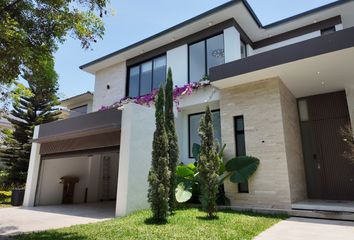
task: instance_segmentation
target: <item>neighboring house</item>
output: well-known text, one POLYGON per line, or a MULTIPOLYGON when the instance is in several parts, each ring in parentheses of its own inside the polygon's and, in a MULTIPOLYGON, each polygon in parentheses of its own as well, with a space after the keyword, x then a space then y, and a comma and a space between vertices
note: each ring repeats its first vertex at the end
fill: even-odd
POLYGON ((38 126, 35 131, 24 202, 24 206, 60 204, 62 200, 62 185, 58 182, 61 176, 77 176, 79 180, 75 187, 74 203, 116 199, 116 215, 121 216, 135 210, 147 207, 147 175, 150 167, 152 138, 154 129, 154 108, 129 103, 118 109, 98 110, 128 96, 134 97, 148 93, 165 81, 167 68, 172 67, 174 83, 179 86, 198 81, 207 75, 212 84, 181 98, 176 118, 181 161, 185 163, 194 161, 191 154, 192 144, 199 141, 197 130, 200 119, 207 103, 213 109, 215 135, 226 147, 226 159, 247 154, 259 158, 261 162, 257 172, 246 183, 237 185, 229 182, 225 183, 225 191, 233 206, 275 209, 292 209, 297 202, 308 199, 327 200, 354 200, 354 165, 349 164, 343 156, 345 144, 340 134, 341 127, 354 122, 354 1, 338 1, 278 22, 263 26, 246 1, 234 0, 137 43, 81 66, 82 70, 95 75, 95 84, 92 113, 64 120, 38 126))
MULTIPOLYGON (((4 129, 10 129, 11 127, 11 123, 6 120, 7 119, 1 118, 0 119, 0 131, 2 131, 4 129)), ((0 149, 4 147, 3 142, 3 136, 0 132, 0 149)), ((0 159, 0 168, 1 170, 4 166, 2 162, 1 161, 1 156, 0 159)))
POLYGON ((68 98, 61 100, 60 101, 61 111, 62 113, 60 117, 65 119, 78 116, 92 112, 93 98, 93 93, 89 91, 86 92, 69 98, 68 98))

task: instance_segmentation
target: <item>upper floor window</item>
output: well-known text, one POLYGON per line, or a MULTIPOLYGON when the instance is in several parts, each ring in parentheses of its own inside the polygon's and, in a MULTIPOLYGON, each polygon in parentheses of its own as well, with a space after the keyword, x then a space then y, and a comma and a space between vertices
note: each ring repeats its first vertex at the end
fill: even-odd
POLYGON ((336 31, 336 30, 335 26, 331 26, 333 27, 329 27, 321 30, 321 35, 327 35, 336 31))
POLYGON ((72 108, 70 110, 70 117, 75 117, 80 115, 87 114, 88 110, 88 105, 83 105, 78 107, 72 108))
POLYGON ((220 65, 225 63, 224 43, 224 39, 223 34, 217 35, 190 45, 189 46, 189 82, 197 82, 204 78, 205 76, 209 74, 209 68, 220 65))
POLYGON ((242 58, 246 58, 248 54, 247 53, 247 46, 245 42, 241 39, 240 44, 241 59, 242 58))
POLYGON ((145 95, 150 93, 154 89, 159 88, 161 84, 165 83, 166 79, 166 55, 164 55, 142 63, 129 68, 128 73, 129 73, 128 78, 128 97, 135 97, 145 95))

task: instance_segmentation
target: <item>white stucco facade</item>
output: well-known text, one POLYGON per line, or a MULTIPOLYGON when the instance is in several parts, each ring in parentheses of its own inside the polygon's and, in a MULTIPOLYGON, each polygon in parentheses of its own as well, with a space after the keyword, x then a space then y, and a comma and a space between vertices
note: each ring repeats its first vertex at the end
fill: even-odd
POLYGON ((107 68, 101 70, 96 73, 95 80, 95 86, 93 104, 93 111, 97 111, 103 106, 108 106, 119 100, 125 96, 126 86, 126 66, 125 62, 121 62, 113 65, 107 68))

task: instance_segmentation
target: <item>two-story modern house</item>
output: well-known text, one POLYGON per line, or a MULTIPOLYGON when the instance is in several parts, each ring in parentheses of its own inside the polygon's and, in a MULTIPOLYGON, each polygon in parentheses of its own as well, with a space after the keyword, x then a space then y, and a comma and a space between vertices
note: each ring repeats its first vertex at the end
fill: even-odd
POLYGON ((175 111, 180 150, 180 159, 184 164, 194 161, 191 152, 192 145, 199 141, 197 129, 205 107, 208 103, 213 111, 215 135, 221 143, 226 144, 226 160, 236 156, 251 155, 260 159, 260 167, 247 183, 239 184, 225 183, 225 191, 233 206, 243 208, 287 209, 298 208, 298 202, 324 200, 334 204, 338 201, 354 201, 354 164, 349 162, 344 156, 346 144, 341 134, 341 128, 354 123, 354 1, 346 0, 338 1, 268 25, 262 25, 246 0, 234 0, 141 41, 81 66, 82 70, 95 75, 95 84, 92 113, 35 127, 24 205, 28 206, 62 204, 63 187, 59 180, 63 176, 78 177, 74 190, 73 203, 116 200, 116 215, 121 216, 138 209, 147 208, 147 176, 150 166, 153 133, 155 129, 154 108, 130 103, 118 109, 99 110, 127 97, 135 97, 147 94, 166 81, 167 68, 171 67, 175 85, 181 86, 208 78, 211 84, 194 90, 193 94, 182 96, 179 100, 179 111, 175 111))

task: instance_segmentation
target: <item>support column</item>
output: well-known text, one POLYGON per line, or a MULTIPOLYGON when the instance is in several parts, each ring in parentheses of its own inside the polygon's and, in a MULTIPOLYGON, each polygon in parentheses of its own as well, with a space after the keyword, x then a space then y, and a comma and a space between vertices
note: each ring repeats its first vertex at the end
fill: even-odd
MULTIPOLYGON (((40 165, 41 159, 39 152, 40 152, 40 144, 38 143, 32 143, 30 158, 28 171, 26 183, 25 194, 24 199, 23 206, 28 207, 33 207, 35 203, 35 198, 38 179, 40 169, 40 165)), ((39 130, 40 126, 36 126, 34 130, 33 139, 37 139, 38 138, 39 130)))
POLYGON ((153 135, 155 129, 154 108, 141 106, 136 104, 131 103, 124 106, 122 117, 121 132, 121 140, 119 162, 118 184, 116 202, 116 216, 124 216, 135 211, 148 208, 149 206, 147 199, 148 187, 148 174, 151 164, 152 145, 153 135))

